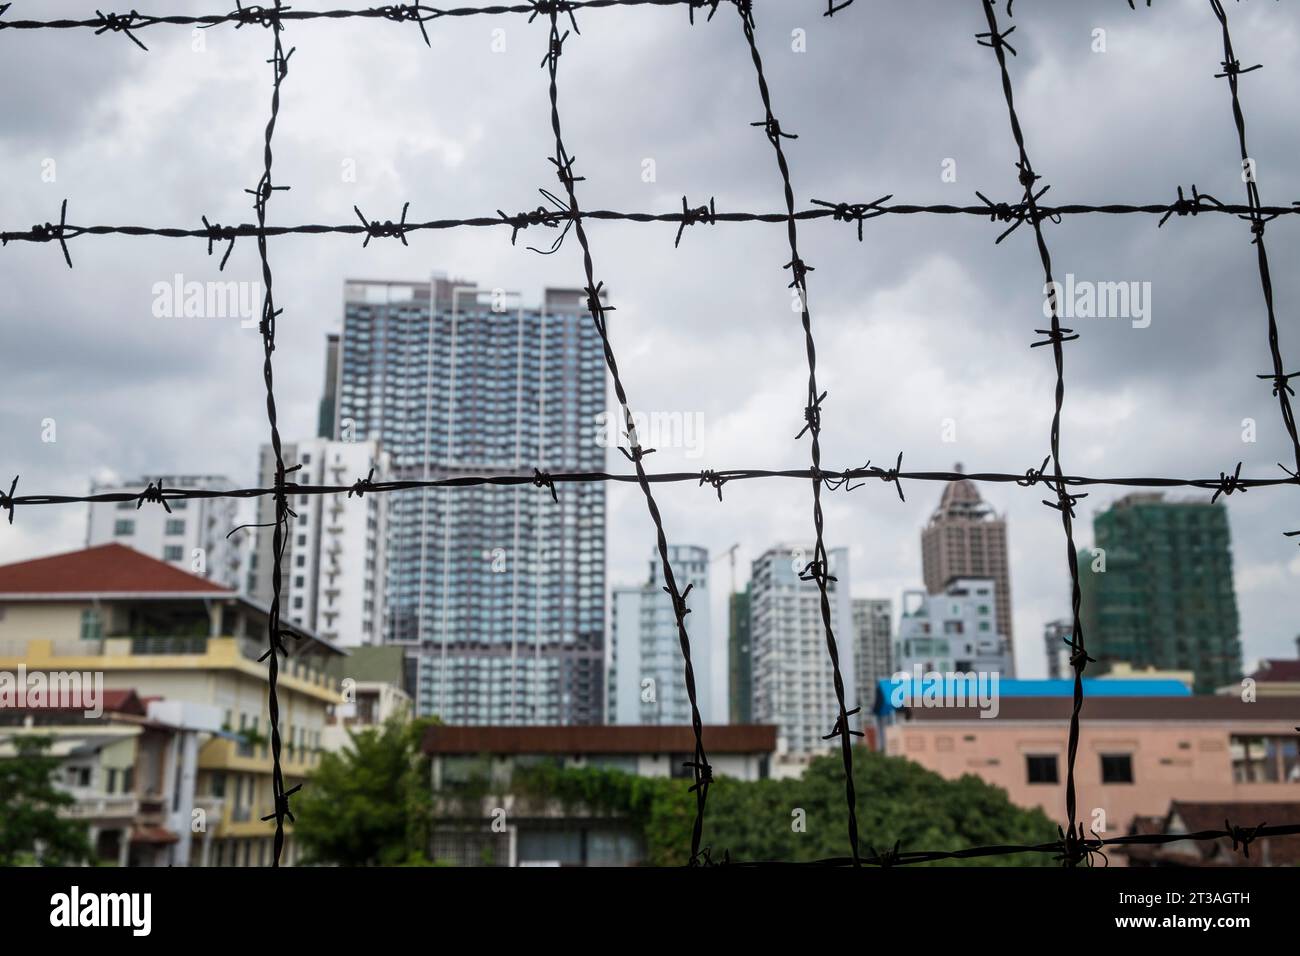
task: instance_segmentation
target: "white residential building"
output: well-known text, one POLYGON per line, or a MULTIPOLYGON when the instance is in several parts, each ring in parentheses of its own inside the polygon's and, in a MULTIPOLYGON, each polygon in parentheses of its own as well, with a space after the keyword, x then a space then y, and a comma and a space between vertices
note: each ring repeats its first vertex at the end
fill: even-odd
POLYGON ((1009 641, 1000 628, 996 612, 995 582, 993 578, 960 577, 950 580, 942 593, 931 594, 919 589, 904 592, 895 653, 895 668, 910 673, 918 666, 923 672, 958 673, 974 672, 997 673, 1008 679, 1016 675, 1009 641))
MULTIPOLYGON (((281 614, 294 624, 311 629, 326 640, 345 647, 382 643, 385 605, 385 551, 390 495, 374 493, 350 497, 346 495, 290 495, 293 517, 281 564, 281 614)), ((375 481, 384 480, 390 462, 376 440, 353 442, 314 438, 283 445, 285 466, 302 465, 291 477, 297 485, 349 485, 368 476, 373 467, 375 481)), ((272 597, 273 528, 262 527, 257 535, 257 551, 250 576, 253 598, 269 605, 272 597)), ((261 482, 268 487, 274 483, 275 460, 269 445, 261 447, 261 482)), ((265 526, 274 521, 274 501, 270 496, 259 499, 257 523, 265 526)))
POLYGON ((856 642, 856 685, 863 714, 870 712, 874 705, 875 689, 879 681, 889 678, 893 672, 891 661, 893 654, 892 627, 892 601, 888 599, 856 598, 851 601, 856 642))
MULTIPOLYGON (((607 667, 608 721, 614 725, 689 725, 693 716, 685 684, 683 656, 671 598, 665 591, 660 560, 657 551, 650 557, 648 581, 643 585, 614 587, 607 667)), ((690 545, 669 546, 669 558, 679 592, 693 586, 685 601, 691 612, 685 620, 690 642, 699 713, 704 723, 726 723, 726 691, 718 696, 713 685, 720 649, 716 647, 710 619, 708 549, 690 545)))
MULTIPOLYGON (((821 609, 819 588, 815 580, 802 580, 800 575, 812 559, 812 546, 777 545, 767 551, 752 564, 750 613, 755 722, 778 725, 778 752, 807 753, 829 749, 837 743, 821 739, 835 726, 839 711, 821 609)), ((855 638, 850 599, 850 569, 847 549, 830 550, 828 573, 837 579, 828 583, 832 628, 835 634, 847 709, 857 707, 855 638)), ((852 729, 861 729, 861 714, 850 718, 852 729)))
MULTIPOLYGON (((137 501, 89 504, 86 544, 87 548, 115 542, 227 587, 240 589, 245 580, 246 566, 252 552, 246 535, 228 533, 251 518, 252 508, 246 500, 222 498, 169 499, 170 513, 160 504, 146 502, 137 508, 137 501)), ((167 489, 228 489, 234 486, 227 477, 212 475, 146 475, 133 482, 92 482, 91 493, 127 493, 139 496, 151 483, 167 489)))

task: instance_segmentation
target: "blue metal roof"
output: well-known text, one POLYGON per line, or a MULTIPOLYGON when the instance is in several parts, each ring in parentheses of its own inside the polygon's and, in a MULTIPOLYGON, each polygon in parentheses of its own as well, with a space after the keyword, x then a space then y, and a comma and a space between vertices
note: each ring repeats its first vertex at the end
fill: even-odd
MULTIPOLYGON (((1191 691, 1183 682, 1172 679, 1121 679, 1083 678, 1084 697, 1178 697, 1191 696, 1191 691)), ((998 697, 1072 697, 1074 682, 1072 678, 1034 680, 1012 679, 999 679, 997 689, 998 697)), ((873 710, 879 716, 885 716, 897 709, 892 705, 896 688, 906 693, 918 694, 939 686, 939 682, 924 674, 914 691, 912 674, 900 677, 879 680, 873 710)), ((945 695, 960 682, 952 675, 944 675, 942 686, 945 695)))

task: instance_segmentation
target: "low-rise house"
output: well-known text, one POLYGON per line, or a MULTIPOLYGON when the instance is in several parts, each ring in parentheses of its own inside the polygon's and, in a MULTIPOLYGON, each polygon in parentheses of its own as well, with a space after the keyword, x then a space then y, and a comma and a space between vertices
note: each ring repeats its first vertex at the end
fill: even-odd
MULTIPOLYGON (((1286 803, 1300 799, 1300 763, 1295 726, 1300 723, 1300 700, 1276 698, 1247 702, 1223 696, 1089 696, 1086 692, 1075 767, 1079 817, 1087 829, 1111 835, 1124 834, 1135 818, 1164 814, 1172 801, 1259 802, 1286 803)), ((1041 807, 1053 820, 1065 820, 1066 761, 1072 700, 1068 697, 1004 697, 998 701, 996 715, 977 706, 915 706, 894 713, 882 731, 885 752, 912 760, 951 779, 970 773, 1006 790, 1013 802, 1026 807, 1041 807)), ((1299 817, 1266 821, 1272 823, 1300 822, 1299 817)), ((1129 680, 1093 684, 1130 685, 1129 680)))
MULTIPOLYGON (((1158 845, 1137 844, 1106 851, 1120 854, 1133 867, 1300 866, 1300 836, 1251 836, 1245 844, 1223 837, 1213 840, 1181 840, 1158 845)), ((1138 817, 1130 828, 1130 835, 1141 834, 1176 835, 1226 829, 1225 824, 1240 827, 1248 834, 1259 824, 1300 820, 1300 800, 1285 802, 1213 802, 1177 800, 1171 804, 1167 813, 1159 817, 1138 817)))
POLYGON ((105 690, 100 698, 91 693, 59 694, 20 702, 0 697, 0 759, 16 758, 18 738, 35 737, 49 741, 45 753, 60 762, 53 783, 76 800, 62 815, 85 823, 94 863, 124 866, 166 866, 189 857, 192 836, 203 844, 208 830, 195 828, 195 773, 185 771, 187 754, 197 750, 200 738, 219 732, 216 708, 157 700, 144 701, 132 690, 105 690))
MULTIPOLYGON (((268 610, 233 590, 117 544, 111 544, 0 567, 0 673, 42 674, 62 683, 76 675, 99 675, 106 690, 134 689, 142 699, 156 697, 169 707, 183 703, 213 707, 220 716, 220 732, 180 753, 181 774, 195 774, 195 807, 205 812, 206 837, 188 846, 183 834, 176 865, 259 865, 271 862, 273 828, 260 818, 273 811, 268 705, 267 635, 268 610)), ((308 630, 282 622, 284 648, 278 679, 283 772, 287 789, 306 780, 318 765, 328 706, 341 701, 337 683, 324 671, 325 662, 346 652, 308 630)), ((298 851, 291 838, 281 862, 293 863, 298 851)))
MULTIPOLYGON (((434 859, 466 865, 555 866, 632 866, 644 860, 644 839, 631 821, 592 808, 568 805, 542 795, 512 792, 516 772, 539 767, 612 769, 636 776, 681 778, 685 787, 693 774, 694 733, 691 727, 675 725, 601 725, 592 726, 431 726, 425 733, 422 750, 431 760, 432 786, 440 811, 431 851, 434 859)), ((766 779, 777 744, 777 728, 772 725, 705 726, 702 730, 714 775, 747 780, 766 779)))

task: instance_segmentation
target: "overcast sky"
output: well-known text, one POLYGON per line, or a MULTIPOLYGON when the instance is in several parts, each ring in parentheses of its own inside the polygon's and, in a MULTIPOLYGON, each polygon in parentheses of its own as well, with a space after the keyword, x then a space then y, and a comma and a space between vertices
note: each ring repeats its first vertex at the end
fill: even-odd
MULTIPOLYGON (((202 240, 85 237, 71 242, 72 271, 54 245, 10 244, 1 253, 5 466, 24 492, 84 493, 96 473, 205 472, 253 483, 258 445, 267 439, 259 336, 235 319, 154 317, 156 282, 260 279, 255 242, 240 240, 222 277, 202 240), (42 442, 42 420, 57 422, 57 442, 42 442)), ((1054 374, 1049 350, 1028 348, 1042 322, 1042 272, 1028 227, 994 246, 1002 226, 980 218, 919 215, 874 218, 858 243, 852 226, 823 220, 799 225, 819 357, 826 468, 891 463, 901 449, 906 469, 1024 471, 1047 454, 1054 374)), ((429 50, 414 25, 364 21, 291 23, 283 37, 294 52, 275 138, 274 224, 354 222, 353 204, 375 219, 463 217, 533 209, 553 183, 542 20, 496 15, 431 22, 429 50)), ((147 54, 121 35, 74 31, 1 31, 0 221, 7 230, 56 219, 66 197, 70 222, 182 226, 253 221, 245 189, 257 183, 270 96, 269 31, 156 26, 140 32, 147 54)), ((1062 455, 1067 471, 1090 475, 1214 476, 1243 460, 1243 474, 1274 476, 1290 448, 1270 386, 1265 313, 1247 224, 1230 217, 1096 216, 1045 225, 1057 272, 1080 280, 1151 282, 1150 327, 1122 319, 1073 319, 1081 338, 1067 346, 1062 455), (1257 441, 1242 442, 1245 418, 1257 422, 1257 441)), ((995 57, 972 36, 987 28, 978 0, 862 1, 828 21, 822 0, 755 0, 756 31, 785 141, 798 208, 819 200, 964 203, 1018 199, 1014 150, 995 57), (945 159, 956 160, 956 182, 941 179, 945 159)), ((612 293, 611 336, 634 408, 703 416, 700 442, 652 455, 651 470, 808 466, 808 440, 798 441, 807 375, 798 314, 791 310, 782 224, 694 226, 674 251, 672 224, 589 223, 596 273, 612 293)), ((1192 184, 1228 203, 1244 199, 1217 23, 1206 0, 1129 7, 1121 0, 1016 4, 1010 70, 1029 152, 1051 202, 1166 202, 1192 184)), ((718 211, 782 211, 781 182, 772 149, 752 122, 763 118, 753 67, 733 8, 690 29, 684 7, 586 11, 559 64, 560 108, 583 207, 664 213, 715 199, 718 211)), ((288 237, 270 242, 280 319, 275 382, 285 440, 314 434, 326 332, 339 328, 344 278, 426 279, 435 270, 539 299, 542 287, 584 284, 576 242, 545 258, 523 248, 547 236, 495 228, 424 232, 363 247, 359 237, 288 237)), ((1242 102, 1264 203, 1283 205, 1299 195, 1298 16, 1293 4, 1228 4, 1241 64, 1266 66, 1242 78, 1242 102)), ((1293 656, 1300 549, 1280 532, 1300 528, 1300 493, 1281 487, 1228 499, 1245 657, 1293 656)), ((854 595, 895 597, 921 582, 919 533, 943 486, 871 484, 826 496, 826 542, 850 548, 854 595)), ((812 539, 808 483, 777 479, 726 485, 723 501, 689 483, 656 490, 670 542, 739 548, 739 578, 769 543, 812 539)), ((1068 612, 1068 574, 1058 513, 1041 505, 1043 490, 996 484, 983 493, 1008 518, 1018 663, 1022 676, 1043 675, 1042 625, 1068 612)), ((81 546, 86 528, 82 506, 26 507, 0 535, 0 559, 12 561, 81 546)), ((610 491, 610 581, 639 581, 654 539, 638 490, 625 484, 610 491)), ((1284 357, 1300 368, 1295 216, 1268 225, 1284 357)), ((95 15, 86 0, 17 0, 5 18, 95 15)), ((1078 543, 1091 544, 1091 517, 1120 493, 1097 487, 1079 505, 1078 543)), ((136 1, 139 12, 223 12, 230 4, 136 1)), ((714 565, 715 632, 724 631, 725 557, 714 565)))

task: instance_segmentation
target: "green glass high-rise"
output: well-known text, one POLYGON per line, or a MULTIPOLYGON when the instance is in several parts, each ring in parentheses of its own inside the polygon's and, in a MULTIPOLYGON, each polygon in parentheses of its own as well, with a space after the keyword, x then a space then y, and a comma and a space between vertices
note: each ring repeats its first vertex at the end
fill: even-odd
POLYGON ((1166 501, 1160 493, 1130 494, 1094 518, 1095 549, 1080 549, 1081 618, 1087 650, 1102 672, 1115 662, 1126 661, 1136 667, 1194 671, 1197 693, 1205 693, 1240 679, 1241 649, 1227 514, 1224 505, 1192 501, 1166 501))
POLYGON ((729 678, 729 721, 733 724, 751 723, 753 719, 753 684, 750 615, 750 589, 748 583, 744 591, 731 594, 729 600, 729 629, 728 652, 729 678))

